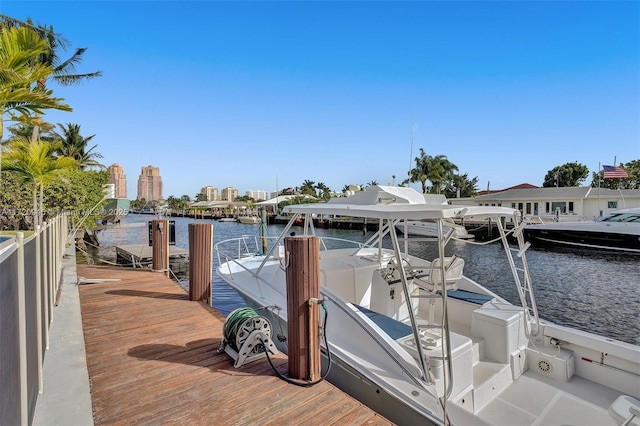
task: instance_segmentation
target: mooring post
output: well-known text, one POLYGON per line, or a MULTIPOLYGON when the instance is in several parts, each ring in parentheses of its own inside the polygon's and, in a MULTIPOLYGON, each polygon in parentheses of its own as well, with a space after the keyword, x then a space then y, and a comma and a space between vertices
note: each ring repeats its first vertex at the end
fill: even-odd
POLYGON ((188 225, 189 247, 189 300, 194 301, 206 300, 208 304, 211 296, 212 270, 212 255, 213 225, 209 223, 191 223, 188 225))
POLYGON ((169 224, 168 220, 163 220, 157 219, 152 221, 152 270, 157 271, 163 271, 168 278, 169 276, 169 224))
POLYGON ((286 270, 288 341, 289 376, 295 379, 315 381, 320 375, 319 306, 317 302, 319 297, 319 280, 320 276, 319 263, 319 238, 312 236, 296 236, 285 238, 285 252, 288 256, 288 266, 286 270))

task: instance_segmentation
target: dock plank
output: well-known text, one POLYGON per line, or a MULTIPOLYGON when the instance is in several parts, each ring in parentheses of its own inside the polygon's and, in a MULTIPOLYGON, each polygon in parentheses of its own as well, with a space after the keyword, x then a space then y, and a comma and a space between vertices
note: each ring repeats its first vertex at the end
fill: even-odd
MULTIPOLYGON (((295 386, 278 378, 265 358, 235 369, 232 360, 226 353, 218 353, 225 317, 202 302, 189 301, 187 292, 161 273, 125 268, 78 265, 78 276, 91 281, 80 285, 79 292, 95 425, 164 424, 185 424, 194 425, 307 424, 390 425, 389 421, 325 381, 310 387, 295 386)), ((287 372, 287 357, 281 353, 271 358, 281 374, 287 372)))

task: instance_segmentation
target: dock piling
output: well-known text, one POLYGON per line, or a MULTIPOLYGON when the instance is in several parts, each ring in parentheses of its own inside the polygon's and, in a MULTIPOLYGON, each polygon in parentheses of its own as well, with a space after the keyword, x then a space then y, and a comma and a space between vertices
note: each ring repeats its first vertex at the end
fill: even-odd
POLYGON ((169 277, 169 224, 168 220, 161 220, 157 219, 152 221, 152 270, 157 271, 164 271, 165 276, 169 277))
POLYGON ((189 300, 194 301, 206 300, 208 304, 211 296, 212 268, 212 255, 213 225, 206 223, 191 223, 188 225, 189 247, 189 300))
POLYGON ((320 271, 319 266, 319 238, 312 236, 296 236, 285 238, 285 250, 289 255, 289 262, 286 272, 287 304, 289 375, 295 379, 314 381, 320 377, 319 310, 319 305, 313 302, 318 300, 320 271))

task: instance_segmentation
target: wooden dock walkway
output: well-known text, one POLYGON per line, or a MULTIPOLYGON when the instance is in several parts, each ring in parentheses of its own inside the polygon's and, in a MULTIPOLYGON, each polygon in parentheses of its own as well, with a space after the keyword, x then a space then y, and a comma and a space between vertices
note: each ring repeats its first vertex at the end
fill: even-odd
MULTIPOLYGON (((301 387, 287 383, 276 376, 265 358, 236 369, 227 353, 218 353, 224 317, 206 304, 188 300, 188 294, 177 284, 160 273, 137 269, 77 265, 79 291, 95 425, 113 424, 266 425, 310 424, 317 425, 389 425, 393 423, 325 381, 311 387, 301 387)), ((282 373, 287 373, 287 357, 279 353, 274 357, 274 363, 282 373)))

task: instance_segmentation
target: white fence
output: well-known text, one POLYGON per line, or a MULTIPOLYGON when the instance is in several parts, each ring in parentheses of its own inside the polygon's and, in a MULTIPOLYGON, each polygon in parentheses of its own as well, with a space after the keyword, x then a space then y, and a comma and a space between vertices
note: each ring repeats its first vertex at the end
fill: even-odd
POLYGON ((0 242, 0 425, 27 425, 32 423, 38 396, 42 391, 43 381, 42 368, 46 351, 49 346, 49 329, 62 273, 61 269, 67 234, 67 216, 61 215, 46 222, 27 238, 23 232, 19 232, 8 241, 0 242))

